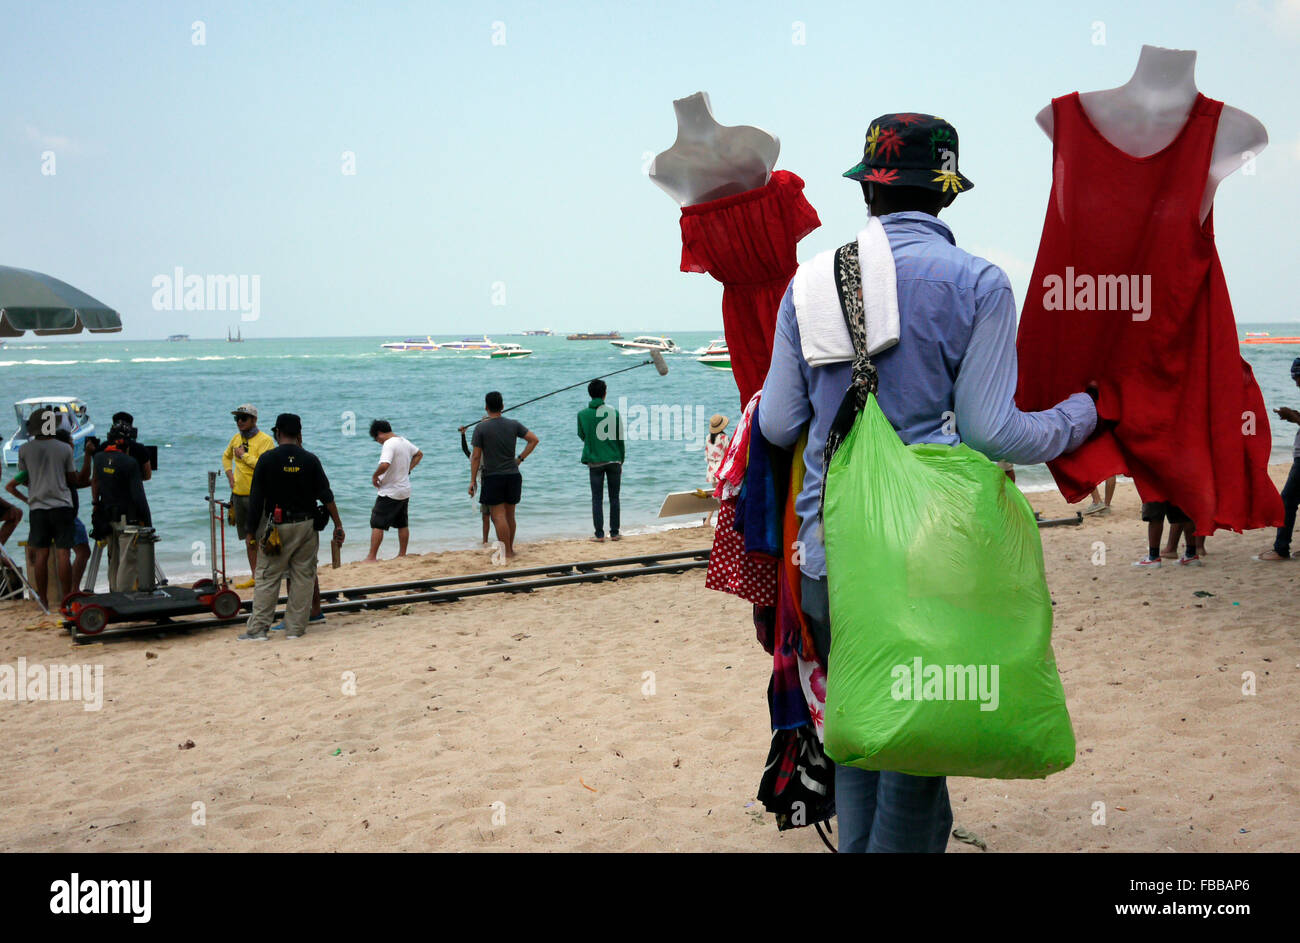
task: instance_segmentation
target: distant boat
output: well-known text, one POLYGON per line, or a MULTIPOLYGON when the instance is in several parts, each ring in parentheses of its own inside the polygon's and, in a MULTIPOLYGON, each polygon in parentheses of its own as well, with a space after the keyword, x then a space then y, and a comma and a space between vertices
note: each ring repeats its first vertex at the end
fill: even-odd
POLYGON ((541 330, 527 330, 524 332, 524 336, 551 336, 554 334, 553 330, 547 329, 541 330))
POLYGON ((533 351, 525 348, 520 345, 512 343, 502 343, 497 345, 495 349, 489 355, 491 359, 508 359, 524 357, 531 355, 533 351))
POLYGON ((568 335, 566 340, 575 341, 600 340, 617 340, 622 339, 622 335, 617 331, 610 331, 602 333, 591 333, 581 332, 568 335))
POLYGON ((481 339, 469 338, 464 338, 460 341, 441 344, 441 349, 459 351, 490 351, 495 349, 499 346, 483 335, 481 339))
POLYGON ((1274 337, 1268 332, 1247 332, 1244 337, 1239 343, 1243 345, 1266 344, 1300 344, 1300 337, 1274 337))
POLYGON ((169 336, 165 339, 169 342, 173 342, 186 341, 190 340, 190 336, 187 334, 174 334, 169 336))
POLYGON ((242 335, 239 328, 237 326, 235 335, 232 338, 230 331, 228 326, 228 331, 227 342, 242 342, 242 335))
POLYGON ((440 349, 440 345, 432 341, 431 336, 426 336, 426 339, 422 340, 418 338, 409 338, 402 342, 395 342, 383 344, 382 348, 387 350, 404 351, 409 351, 413 350, 422 351, 436 351, 440 349))
POLYGON ((726 339, 719 338, 712 341, 700 356, 696 358, 697 362, 716 369, 731 371, 732 367, 726 339))
POLYGON ((611 345, 625 351, 647 351, 656 350, 662 353, 676 353, 681 351, 670 337, 660 336, 639 336, 630 341, 620 339, 611 341, 611 345))

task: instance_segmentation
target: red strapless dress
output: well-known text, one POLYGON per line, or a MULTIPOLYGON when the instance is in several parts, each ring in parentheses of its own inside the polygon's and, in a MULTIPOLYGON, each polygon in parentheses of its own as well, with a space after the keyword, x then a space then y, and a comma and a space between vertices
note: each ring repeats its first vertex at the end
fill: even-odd
POLYGON ((803 195, 804 180, 789 171, 775 171, 765 186, 720 199, 683 207, 680 221, 683 241, 681 271, 708 273, 724 285, 722 307, 724 330, 742 408, 762 386, 769 366, 777 314, 782 297, 797 268, 796 242, 821 225, 817 213, 803 195))

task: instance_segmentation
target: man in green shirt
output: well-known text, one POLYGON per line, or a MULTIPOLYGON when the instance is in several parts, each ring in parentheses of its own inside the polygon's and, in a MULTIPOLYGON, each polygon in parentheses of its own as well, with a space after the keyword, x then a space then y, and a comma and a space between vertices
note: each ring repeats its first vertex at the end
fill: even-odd
POLYGON ((596 542, 604 542, 603 494, 604 482, 608 482, 610 514, 610 540, 619 540, 621 467, 625 457, 625 431, 621 417, 616 410, 605 403, 607 389, 604 380, 596 379, 588 384, 589 404, 577 415, 577 432, 584 443, 581 460, 589 469, 592 498, 592 511, 596 542))

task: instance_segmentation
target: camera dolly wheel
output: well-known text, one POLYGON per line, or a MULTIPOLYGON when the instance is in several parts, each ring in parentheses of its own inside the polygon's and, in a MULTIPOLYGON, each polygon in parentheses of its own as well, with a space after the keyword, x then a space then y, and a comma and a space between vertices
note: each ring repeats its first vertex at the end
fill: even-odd
POLYGON ((209 606, 212 612, 218 619, 230 619, 235 617, 241 609, 242 601, 239 595, 232 590, 226 589, 216 593, 209 606))
POLYGON ((75 614, 70 608, 70 604, 77 599, 92 596, 93 594, 87 591, 81 590, 75 590, 65 595, 60 605, 59 610, 65 617, 74 618, 75 614))
POLYGON ((97 635, 103 630, 108 621, 108 613, 103 607, 92 604, 81 608, 76 617, 75 624, 77 628, 81 633, 89 635, 97 635))

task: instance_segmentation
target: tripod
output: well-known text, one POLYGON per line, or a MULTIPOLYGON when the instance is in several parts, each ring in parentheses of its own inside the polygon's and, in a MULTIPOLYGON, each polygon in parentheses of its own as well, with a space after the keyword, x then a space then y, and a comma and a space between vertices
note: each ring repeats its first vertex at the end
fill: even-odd
POLYGON ((51 615, 50 611, 41 601, 36 591, 23 572, 17 565, 4 548, 0 545, 0 564, 17 574, 27 591, 46 615, 51 615))

